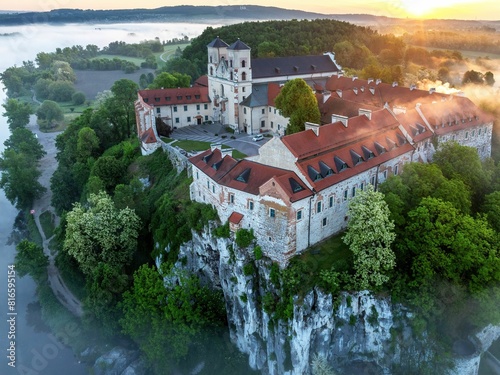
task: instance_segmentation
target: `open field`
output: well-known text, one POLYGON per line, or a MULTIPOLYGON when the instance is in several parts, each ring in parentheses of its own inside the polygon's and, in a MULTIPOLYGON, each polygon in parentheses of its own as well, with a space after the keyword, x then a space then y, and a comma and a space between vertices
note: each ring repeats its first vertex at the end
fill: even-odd
POLYGON ((120 70, 112 71, 74 70, 77 77, 75 85, 75 90, 84 92, 87 100, 94 100, 97 93, 106 90, 110 90, 114 82, 122 78, 129 79, 139 84, 139 79, 142 74, 146 74, 155 70, 151 69, 141 69, 136 72, 129 74, 127 74, 120 70))

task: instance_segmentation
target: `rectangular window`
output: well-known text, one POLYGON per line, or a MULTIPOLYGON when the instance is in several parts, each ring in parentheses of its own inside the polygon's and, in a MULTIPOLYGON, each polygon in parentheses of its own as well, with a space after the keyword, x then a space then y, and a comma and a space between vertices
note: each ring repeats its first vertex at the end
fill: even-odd
POLYGON ((230 194, 229 199, 230 197, 230 203, 234 203, 234 194, 230 194))
POLYGON ((207 188, 210 189, 210 182, 208 179, 207 184, 207 188))
POLYGON ((275 218, 275 209, 271 208, 269 210, 269 215, 271 218, 275 218))
POLYGON ((474 137, 475 135, 475 130, 473 130, 471 136, 474 137))
POLYGON ((364 189, 364 183, 361 183, 360 186, 360 190, 363 191, 364 189))
POLYGON ((249 210, 253 210, 254 208, 254 202, 253 201, 249 201, 249 210))
POLYGON ((200 109, 200 105, 198 104, 197 103, 196 108, 199 112, 200 109))
POLYGON ((302 210, 299 210, 298 212, 297 210, 296 217, 297 220, 301 220, 302 218, 302 210))
POLYGON ((265 120, 262 120, 261 122, 261 126, 262 128, 265 127, 265 120))
POLYGON ((330 196, 329 199, 329 207, 332 208, 333 206, 334 201, 334 197, 332 196, 330 196))
POLYGON ((212 190, 214 194, 215 192, 215 185, 212 185, 212 190))
POLYGON ((320 213, 322 209, 322 203, 320 200, 318 203, 317 201, 317 205, 316 209, 317 213, 320 213))
POLYGON ((346 201, 348 197, 348 191, 349 190, 345 189, 344 194, 344 201, 346 201))
POLYGON ((465 139, 469 139, 468 138, 469 133, 467 131, 465 134, 465 139))
POLYGON ((270 125, 272 129, 274 126, 274 124, 272 120, 270 125))
POLYGON ((482 129, 479 129, 478 132, 478 136, 480 136, 481 135, 482 129))
POLYGON ((376 180, 375 176, 372 176, 370 180, 370 184, 374 186, 375 184, 375 180, 376 180))
POLYGON ((196 171, 196 178, 199 179, 199 173, 200 172, 196 171))
POLYGON ((246 87, 242 87, 242 92, 245 92, 246 91, 246 87))
POLYGON ((191 122, 191 118, 189 115, 187 118, 187 122, 191 122))
POLYGON ((248 109, 244 108, 244 114, 247 114, 247 110, 248 109))
POLYGON ((173 109, 174 112, 177 112, 177 106, 174 106, 173 109))
POLYGON ((207 110, 208 108, 208 104, 204 104, 204 109, 207 110))
POLYGON ((183 107, 185 112, 188 110, 188 106, 187 105, 183 105, 185 106, 183 107))
POLYGON ((156 109, 157 114, 160 114, 161 110, 158 106, 156 109))
POLYGON ((205 115, 204 120, 207 121, 208 121, 208 115, 205 115))
POLYGON ((356 193, 356 187, 353 187, 352 190, 352 197, 355 197, 356 193))
POLYGON ((269 114, 270 113, 271 113, 272 110, 270 106, 268 109, 269 114))
POLYGON ((387 177, 387 170, 383 172, 383 178, 386 179, 387 177))
POLYGON ((323 218, 322 222, 322 226, 325 227, 327 224, 327 218, 323 218))
POLYGON ((263 107, 262 112, 262 114, 265 114, 265 109, 263 107))
POLYGON ((180 119, 179 118, 175 118, 175 123, 177 123, 177 125, 180 121, 180 119))
POLYGON ((276 107, 274 110, 274 114, 276 114, 277 110, 276 112, 276 107))
POLYGON ((398 175, 399 170, 398 165, 395 165, 394 168, 394 175, 398 175))

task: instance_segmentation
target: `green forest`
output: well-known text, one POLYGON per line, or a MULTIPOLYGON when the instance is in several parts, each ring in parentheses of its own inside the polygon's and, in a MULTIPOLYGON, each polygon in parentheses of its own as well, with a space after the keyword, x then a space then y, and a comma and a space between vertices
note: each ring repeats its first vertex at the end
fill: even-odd
MULTIPOLYGON (((81 325, 87 334, 74 346, 125 341, 143 352, 154 373, 162 374, 187 367, 186 358, 215 358, 214 353, 227 351, 226 357, 207 362, 207 373, 232 374, 245 368, 246 359, 229 343, 224 301, 221 291, 201 284, 198 278, 175 269, 179 247, 210 221, 218 222, 217 236, 229 237, 228 223, 220 223, 212 207, 189 200, 190 179, 185 171, 179 174, 161 149, 149 156, 141 156, 135 129, 134 102, 140 85, 128 79, 119 79, 111 88, 111 94, 82 111, 56 139, 58 167, 51 179, 52 205, 62 220, 52 246, 57 253, 56 264, 76 295, 84 302, 85 314, 81 325), (161 270, 154 265, 158 257, 163 261, 161 270)), ((500 240, 500 166, 498 157, 481 162, 473 149, 450 143, 439 149, 432 164, 408 164, 400 175, 391 177, 378 188, 378 193, 365 199, 380 213, 380 222, 390 229, 377 249, 387 255, 388 262, 360 263, 360 248, 371 248, 350 232, 336 236, 328 252, 343 255, 327 260, 314 270, 299 256, 285 270, 271 264, 271 281, 275 288, 260 298, 260 307, 274 316, 270 324, 289 319, 293 313, 293 296, 302 295, 317 286, 337 297, 341 291, 369 290, 410 306, 415 313, 412 325, 416 334, 427 334, 440 344, 435 356, 444 354, 453 340, 489 322, 499 322, 500 240), (372 272, 375 263, 380 273, 372 272)), ((253 57, 265 57, 320 53, 333 49, 340 64, 348 67, 351 74, 382 77, 387 82, 400 81, 410 64, 426 64, 434 59, 459 60, 464 58, 457 52, 431 52, 424 56, 401 39, 390 35, 381 35, 371 29, 330 20, 294 21, 251 22, 218 28, 208 28, 184 50, 182 57, 170 61, 157 77, 150 77, 145 84, 158 88, 166 83, 187 85, 206 70, 206 45, 217 35, 230 44, 239 37, 251 46, 253 57)), ((41 129, 58 121, 57 112, 50 103, 65 99, 82 101, 71 91, 76 65, 100 55, 94 46, 77 47, 38 54, 35 61, 8 69, 0 75, 10 99, 3 105, 11 133, 0 160, 3 172, 0 184, 10 201, 26 213, 45 189, 37 181, 40 174, 38 162, 45 154, 33 133, 26 128, 34 109, 22 98, 31 95, 31 90, 47 103, 39 115, 41 129)), ((25 274, 31 274, 39 284, 39 296, 52 302, 45 307, 45 316, 49 317, 56 303, 47 286, 46 259, 39 244, 23 241, 18 246, 17 266, 25 274)), ((104 52, 145 56, 162 46, 155 42, 144 51, 142 46, 130 47, 115 41, 104 52)), ((236 250, 255 241, 250 232, 242 231, 235 235, 236 250)), ((250 262, 244 274, 255 275, 256 265, 250 262)), ((439 373, 442 367, 434 367, 417 373, 439 373)), ((255 259, 262 259, 262 251, 256 246, 255 259)), ((447 366, 447 361, 434 361, 435 366, 447 366)), ((405 368, 400 373, 416 370, 405 368)))

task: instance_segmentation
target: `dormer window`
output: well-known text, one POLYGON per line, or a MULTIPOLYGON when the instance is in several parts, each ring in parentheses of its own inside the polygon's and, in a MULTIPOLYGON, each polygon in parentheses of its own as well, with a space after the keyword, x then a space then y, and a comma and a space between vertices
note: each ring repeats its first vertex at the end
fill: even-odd
POLYGON ((313 167, 309 165, 307 166, 308 174, 309 176, 312 181, 318 181, 322 179, 323 178, 321 174, 313 167))
POLYGON ((375 157, 374 153, 366 147, 364 146, 362 146, 362 150, 364 155, 365 160, 368 160, 374 157, 375 157))
POLYGON ((321 175, 323 178, 334 174, 333 170, 327 164, 322 161, 319 162, 320 171, 321 175))
POLYGON ((291 187, 293 193, 296 193, 301 191, 305 189, 293 178, 289 178, 290 187, 291 187))
POLYGON ((375 142, 374 143, 375 147, 379 155, 385 153, 386 151, 385 147, 380 144, 381 143, 375 142))
POLYGON ((210 154, 204 156, 202 159, 207 165, 209 161, 212 158, 213 154, 214 153, 210 153, 210 154))
POLYGON ((386 138, 386 139, 388 146, 389 150, 391 150, 395 148, 396 147, 396 143, 392 140, 388 138, 386 138))
POLYGON ((148 98, 144 98, 144 102, 147 103, 149 102, 149 99, 148 98))
POLYGON ((177 100, 182 100, 182 96, 177 96, 177 100))
POLYGON ((195 99, 200 99, 200 95, 195 95, 195 99))
POLYGON ((341 172, 347 169, 348 169, 348 165, 341 159, 337 156, 335 156, 334 159, 334 161, 338 171, 341 172))
POLYGON ((236 177, 236 180, 240 182, 247 183, 248 183, 249 178, 251 170, 251 168, 246 168, 241 174, 236 177))
POLYGON ((167 101, 170 101, 172 99, 170 98, 172 97, 169 96, 165 97, 166 102, 167 101))
POLYGON ((160 98, 155 98, 155 102, 160 102, 160 98))
POLYGON ((358 164, 363 162, 363 160, 361 156, 353 150, 350 150, 350 154, 353 162, 353 165, 358 165, 358 164))
POLYGON ((407 140, 406 139, 403 135, 399 134, 396 135, 398 141, 398 145, 401 145, 399 146, 406 144, 407 140))
POLYGON ((218 162, 213 164, 212 167, 215 170, 219 170, 221 165, 222 165, 223 161, 223 159, 222 159, 218 162))
POLYGON ((191 95, 187 95, 186 98, 188 100, 192 99, 191 98, 191 95))

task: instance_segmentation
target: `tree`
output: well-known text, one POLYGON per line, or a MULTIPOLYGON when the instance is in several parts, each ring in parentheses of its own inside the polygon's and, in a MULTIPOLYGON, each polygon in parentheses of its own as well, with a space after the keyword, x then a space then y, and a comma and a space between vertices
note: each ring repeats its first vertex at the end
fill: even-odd
POLYGON ((56 102, 49 100, 45 100, 36 112, 39 122, 41 119, 40 126, 43 129, 49 129, 55 127, 57 123, 64 119, 64 115, 62 110, 56 102))
POLYGON ((489 188, 491 181, 491 176, 484 170, 483 165, 475 148, 461 145, 455 142, 447 142, 440 145, 433 157, 434 162, 439 166, 444 176, 449 179, 460 179, 469 188, 473 196, 473 210, 477 211, 481 204, 484 194, 489 188))
POLYGON ((4 150, 0 159, 0 169, 3 171, 0 180, 0 186, 4 191, 7 199, 19 209, 23 209, 30 208, 35 200, 39 198, 45 192, 45 188, 37 181, 41 174, 37 167, 37 160, 31 156, 17 151, 9 147, 4 150))
POLYGON ((132 210, 127 208, 120 210, 116 209, 110 197, 104 191, 97 194, 91 194, 88 201, 88 209, 77 202, 67 216, 67 222, 66 235, 63 248, 77 260, 83 273, 89 276, 99 263, 105 263, 120 269, 129 263, 136 248, 140 221, 137 215, 132 210))
POLYGON ((135 116, 134 103, 137 98, 138 85, 133 81, 126 79, 120 79, 114 83, 111 89, 113 96, 106 100, 103 109, 107 115, 108 119, 112 124, 118 140, 119 141, 130 138, 133 125, 135 125, 135 116))
POLYGON ((42 100, 49 99, 49 95, 50 95, 49 89, 50 85, 54 82, 52 79, 46 78, 39 78, 36 82, 34 86, 34 91, 37 99, 42 100))
POLYGON ((74 105, 81 105, 85 103, 86 98, 84 93, 80 91, 79 91, 72 94, 72 101, 74 105))
POLYGON ((54 78, 59 81, 64 81, 75 82, 76 80, 76 76, 73 70, 68 62, 64 61, 54 61, 52 64, 51 70, 52 70, 54 78))
POLYGON ((493 86, 495 82, 494 75, 491 71, 487 71, 484 76, 484 80, 486 85, 493 86))
POLYGON ((482 212, 486 214, 488 221, 493 228, 500 234, 500 191, 496 191, 492 193, 485 196, 485 200, 482 208, 482 212))
POLYGON ((48 92, 49 94, 48 99, 58 102, 67 102, 72 100, 72 96, 75 92, 75 89, 73 83, 69 81, 53 81, 48 87, 48 92))
POLYGON ((18 128, 13 131, 11 135, 4 143, 5 147, 16 152, 16 153, 23 154, 32 159, 33 159, 34 164, 41 159, 46 155, 46 153, 43 147, 35 136, 33 132, 25 128, 18 128))
MULTIPOLYGON (((161 69, 161 72, 174 72, 179 73, 185 75, 189 75, 191 78, 191 80, 198 78, 201 74, 195 63, 190 60, 179 57, 169 58, 164 68, 161 69)), ((147 83, 147 77, 145 81, 147 83)))
POLYGON ((91 172, 91 176, 96 176, 104 183, 104 187, 108 190, 114 189, 115 186, 123 181, 126 170, 126 167, 122 161, 118 159, 113 156, 101 156, 94 164, 91 172))
POLYGON ((7 117, 7 123, 9 124, 9 128, 12 132, 15 128, 24 127, 29 124, 30 115, 34 113, 33 109, 28 103, 24 103, 16 99, 8 99, 6 103, 2 105, 5 111, 2 116, 7 117))
POLYGON ((317 101, 311 89, 303 79, 293 79, 285 84, 281 90, 280 94, 276 98, 275 102, 277 107, 285 117, 289 117, 290 119, 287 129, 287 134, 292 134, 304 130, 305 122, 320 123, 320 114, 317 101))
POLYGON ((472 70, 468 71, 466 71, 462 79, 462 83, 463 85, 468 84, 478 84, 482 85, 484 83, 483 74, 479 72, 472 70))
POLYGON ((365 289, 371 287, 379 287, 389 280, 387 273, 395 267, 395 255, 391 249, 391 245, 395 238, 394 229, 394 224, 389 218, 390 213, 382 193, 375 192, 372 186, 368 185, 366 189, 358 194, 349 204, 348 215, 350 218, 347 230, 343 240, 350 248, 354 255, 354 267, 356 274, 356 278, 360 288, 365 289))
POLYGON ((202 328, 219 325, 225 321, 224 303, 220 293, 201 286, 197 278, 178 271, 171 271, 164 275, 165 280, 169 280, 165 285, 159 272, 154 268, 143 265, 134 274, 134 283, 132 288, 124 293, 122 306, 124 318, 120 321, 124 331, 136 341, 148 360, 154 367, 157 373, 171 373, 173 367, 181 358, 185 357, 194 338, 200 333, 202 328))
POLYGON ((91 157, 95 157, 99 148, 99 140, 94 130, 88 127, 84 127, 78 132, 77 149, 77 160, 83 163, 87 162, 87 159, 91 157))
POLYGON ((17 253, 15 259, 16 270, 21 277, 29 274, 37 283, 44 282, 47 278, 47 269, 49 262, 48 258, 44 253, 42 248, 34 243, 24 239, 16 247, 17 253))
POLYGON ((185 74, 177 73, 171 73, 163 72, 159 74, 149 86, 150 89, 170 88, 185 87, 189 87, 191 82, 191 77, 185 74))

